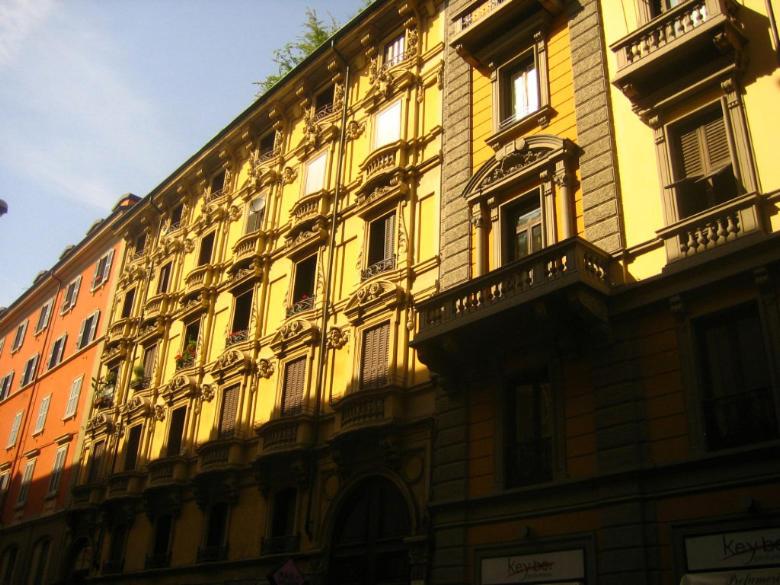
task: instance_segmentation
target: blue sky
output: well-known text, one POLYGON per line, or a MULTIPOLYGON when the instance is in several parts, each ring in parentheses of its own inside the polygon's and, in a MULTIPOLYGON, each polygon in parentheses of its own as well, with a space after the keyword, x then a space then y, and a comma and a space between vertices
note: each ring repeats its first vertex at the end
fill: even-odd
POLYGON ((36 273, 51 266, 68 244, 78 242, 96 219, 106 216, 120 195, 127 192, 145 195, 252 102, 256 87, 252 83, 273 71, 272 51, 298 34, 307 5, 343 24, 359 10, 360 0, 0 0, 0 197, 9 204, 9 213, 0 218, 0 306, 8 305, 31 284, 36 273))

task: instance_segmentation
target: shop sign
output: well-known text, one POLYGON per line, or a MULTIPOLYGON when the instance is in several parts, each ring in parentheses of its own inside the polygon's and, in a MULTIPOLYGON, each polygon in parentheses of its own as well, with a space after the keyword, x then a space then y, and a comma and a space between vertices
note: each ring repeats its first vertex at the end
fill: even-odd
POLYGON ((687 565, 688 571, 697 571, 723 569, 732 569, 773 565, 780 565, 780 527, 770 529, 736 532, 686 538, 685 542, 687 565))
POLYGON ((753 569, 755 570, 723 571, 715 573, 701 573, 685 575, 682 579, 680 585, 780 585, 780 569, 753 569))
POLYGON ((577 585, 582 582, 577 580, 584 579, 585 571, 584 554, 582 550, 570 550, 564 551, 482 559, 481 564, 481 585, 499 585, 521 583, 530 585, 535 584, 558 585, 577 585))

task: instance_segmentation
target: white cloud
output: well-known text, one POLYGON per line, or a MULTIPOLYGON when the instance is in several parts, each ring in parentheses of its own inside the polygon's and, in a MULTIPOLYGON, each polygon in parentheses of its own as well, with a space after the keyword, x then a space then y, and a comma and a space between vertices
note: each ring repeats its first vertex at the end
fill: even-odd
POLYGON ((1 0, 0 5, 0 67, 8 63, 15 57, 24 42, 36 28, 45 21, 53 6, 53 0, 1 0))

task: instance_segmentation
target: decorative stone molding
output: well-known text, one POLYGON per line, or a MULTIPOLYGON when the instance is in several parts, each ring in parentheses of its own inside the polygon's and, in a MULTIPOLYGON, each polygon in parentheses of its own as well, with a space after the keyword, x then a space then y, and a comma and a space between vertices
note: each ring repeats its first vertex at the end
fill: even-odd
POLYGON ((104 412, 100 412, 94 416, 87 422, 86 431, 92 436, 100 432, 104 432, 108 434, 112 433, 116 427, 112 419, 112 417, 104 412))
POLYGON ((273 375, 275 368, 274 363, 267 359, 261 358, 257 363, 257 367, 258 375, 262 378, 269 378, 273 375))
POLYGON ((351 296, 344 309, 345 314, 351 323, 357 323, 367 316, 399 305, 403 302, 405 295, 403 289, 388 280, 375 280, 358 289, 356 293, 351 296))
POLYGON ((127 421, 136 416, 148 416, 151 411, 151 406, 149 400, 138 395, 136 395, 119 408, 120 415, 123 421, 127 421))
POLYGON ((178 396, 191 396, 196 390, 196 383, 190 376, 183 374, 179 374, 167 385, 165 387, 161 394, 164 401, 170 405, 178 396))
POLYGON ((153 415, 155 420, 159 422, 164 421, 166 414, 165 407, 158 404, 153 406, 153 415))
POLYGON ((346 129, 346 135, 349 140, 354 140, 360 137, 364 131, 366 126, 365 122, 360 122, 353 120, 347 124, 346 129))
POLYGON ((343 328, 333 327, 327 332, 327 347, 330 349, 340 349, 345 346, 349 338, 349 332, 343 328))
POLYGON ((281 177, 282 183, 286 185, 292 183, 297 177, 298 173, 297 169, 290 167, 285 167, 282 172, 281 177))
POLYGON ((221 379, 229 374, 245 371, 249 368, 251 361, 250 357, 243 352, 237 349, 228 349, 215 362, 211 369, 211 374, 221 379))
POLYGON ((274 336, 270 344, 273 352, 280 356, 293 347, 299 347, 307 344, 314 343, 319 339, 319 328, 312 322, 302 319, 294 319, 285 323, 277 332, 274 336))
POLYGON ((200 392, 199 397, 202 401, 210 402, 214 399, 215 395, 215 391, 213 385, 209 384, 202 384, 200 388, 200 392))

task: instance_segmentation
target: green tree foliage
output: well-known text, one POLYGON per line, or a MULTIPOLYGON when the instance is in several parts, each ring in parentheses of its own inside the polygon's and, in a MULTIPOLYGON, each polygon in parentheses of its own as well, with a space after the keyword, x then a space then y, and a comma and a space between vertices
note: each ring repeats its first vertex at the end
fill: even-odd
POLYGON ((271 74, 261 81, 255 83, 259 89, 257 97, 263 94, 270 89, 290 71, 304 59, 326 41, 338 30, 339 26, 330 14, 330 21, 326 22, 319 18, 315 10, 311 8, 306 8, 306 19, 302 26, 302 33, 293 41, 287 43, 281 48, 275 50, 272 59, 277 67, 276 73, 271 74))

